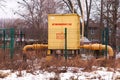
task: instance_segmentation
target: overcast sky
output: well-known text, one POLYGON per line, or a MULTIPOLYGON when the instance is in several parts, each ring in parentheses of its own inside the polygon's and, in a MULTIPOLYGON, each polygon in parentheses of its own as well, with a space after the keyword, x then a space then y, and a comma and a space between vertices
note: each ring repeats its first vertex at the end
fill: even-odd
POLYGON ((19 4, 17 3, 18 1, 21 2, 23 0, 6 0, 6 2, 2 2, 3 5, 5 5, 4 10, 0 9, 0 18, 17 18, 19 16, 14 14, 14 13, 17 9, 18 11, 18 8, 19 4))
POLYGON ((18 15, 14 15, 14 11, 17 10, 18 6, 17 1, 22 1, 20 0, 6 0, 6 2, 2 2, 3 6, 4 4, 5 6, 3 9, 5 10, 0 9, 0 18, 16 18, 17 16, 18 15))

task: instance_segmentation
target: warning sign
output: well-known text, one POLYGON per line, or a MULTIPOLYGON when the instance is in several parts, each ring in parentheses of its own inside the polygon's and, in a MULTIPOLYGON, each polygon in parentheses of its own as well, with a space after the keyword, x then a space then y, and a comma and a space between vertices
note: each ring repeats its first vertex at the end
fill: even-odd
POLYGON ((64 33, 62 32, 58 32, 60 33, 56 33, 56 39, 64 39, 64 33))

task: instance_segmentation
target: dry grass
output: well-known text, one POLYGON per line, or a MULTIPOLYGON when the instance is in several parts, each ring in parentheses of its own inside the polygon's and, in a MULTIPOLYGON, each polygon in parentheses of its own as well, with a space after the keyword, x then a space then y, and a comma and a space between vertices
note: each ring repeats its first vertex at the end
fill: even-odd
MULTIPOLYGON (((52 71, 57 72, 55 73, 66 72, 66 69, 60 70, 57 68, 62 67, 77 67, 84 68, 84 71, 89 71, 93 70, 92 67, 93 66, 104 67, 108 67, 116 69, 116 68, 120 68, 120 59, 114 60, 116 59, 106 59, 108 60, 104 59, 98 60, 94 58, 87 60, 82 60, 78 54, 76 57, 68 58, 66 61, 65 58, 63 56, 59 56, 58 58, 54 56, 52 56, 51 60, 47 61, 45 57, 47 55, 41 54, 40 53, 45 51, 31 52, 29 52, 29 56, 27 62, 25 62, 22 60, 22 56, 21 51, 15 53, 14 59, 11 60, 9 56, 9 52, 8 54, 6 50, 5 58, 4 59, 4 55, 2 51, 0 53, 0 69, 7 69, 18 70, 20 71, 24 69, 25 70, 29 71, 30 72, 35 70, 33 69, 41 69, 46 70, 51 72, 52 71), (36 68, 37 67, 39 68, 36 68)), ((76 72, 75 70, 74 72, 76 72)))
POLYGON ((0 72, 0 78, 4 78, 8 76, 9 74, 10 73, 6 73, 0 72))

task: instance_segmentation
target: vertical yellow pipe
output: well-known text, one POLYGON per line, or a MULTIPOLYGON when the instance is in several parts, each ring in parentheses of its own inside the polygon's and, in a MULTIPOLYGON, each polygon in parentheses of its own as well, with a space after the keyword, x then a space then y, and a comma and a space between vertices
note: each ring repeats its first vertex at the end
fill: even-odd
POLYGON ((84 6, 84 4, 83 2, 82 9, 82 22, 83 20, 82 25, 82 44, 84 40, 84 8, 83 10, 84 6))

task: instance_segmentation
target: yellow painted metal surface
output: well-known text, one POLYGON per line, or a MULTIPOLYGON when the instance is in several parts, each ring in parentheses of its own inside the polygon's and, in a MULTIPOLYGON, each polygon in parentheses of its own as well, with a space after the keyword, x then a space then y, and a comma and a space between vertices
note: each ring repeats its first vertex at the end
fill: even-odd
POLYGON ((48 45, 46 44, 33 44, 31 45, 25 45, 23 49, 23 52, 26 53, 28 49, 35 49, 33 50, 42 49, 47 49, 48 47, 48 45))
MULTIPOLYGON (((93 50, 105 50, 106 49, 106 45, 98 44, 86 44, 79 47, 82 48, 93 50)), ((111 46, 107 45, 108 52, 110 57, 113 57, 114 55, 114 54, 113 50, 111 46)))
POLYGON ((58 14, 49 14, 48 17, 48 49, 63 49, 65 48, 64 44, 65 46, 65 40, 64 35, 65 31, 64 33, 65 28, 67 28, 67 49, 79 49, 80 41, 80 16, 79 16, 76 14, 60 14, 62 15, 58 14))

